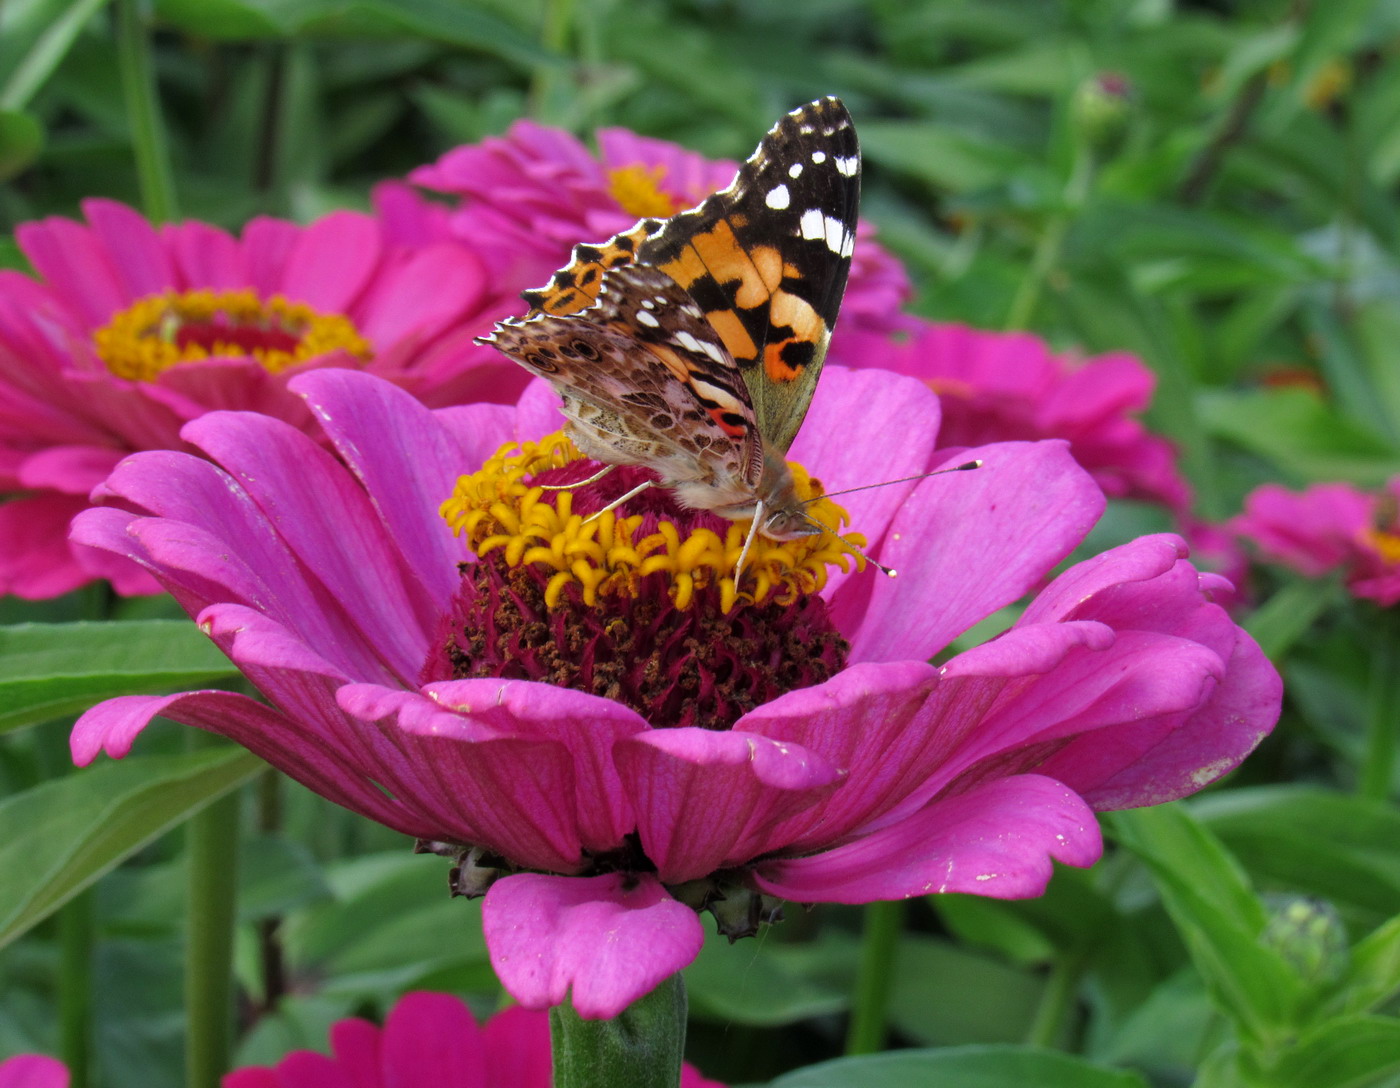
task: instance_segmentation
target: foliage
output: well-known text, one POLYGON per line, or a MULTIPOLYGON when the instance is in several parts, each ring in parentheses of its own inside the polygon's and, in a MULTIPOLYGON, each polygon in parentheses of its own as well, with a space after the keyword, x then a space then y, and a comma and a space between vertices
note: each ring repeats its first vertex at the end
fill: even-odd
MULTIPOLYGON (((339 206, 368 206, 369 187, 528 116, 580 132, 617 124, 719 156, 740 157, 779 112, 821 94, 839 93, 857 119, 867 167, 863 212, 910 270, 919 314, 991 328, 1029 328, 1065 350, 1136 352, 1159 377, 1149 424, 1176 443, 1202 519, 1227 519, 1257 483, 1343 480, 1375 488, 1400 467, 1400 203, 1400 4, 1392 0, 1017 0, 605 1, 531 0, 154 0, 8 0, 0 17, 0 264, 23 266, 11 231, 98 194, 152 207, 164 139, 179 213, 234 227, 263 212, 305 220, 339 206), (145 132, 140 80, 154 65, 160 136, 145 132)), ((1019 904, 952 895, 909 904, 887 986, 887 1052, 842 1058, 863 926, 855 909, 798 910, 759 941, 707 947, 690 972, 690 1059, 713 1078, 794 1088, 876 1083, 1335 1086, 1400 1085, 1400 813, 1397 809, 1400 626, 1329 584, 1256 568, 1243 618, 1283 670, 1290 698, 1279 730, 1233 779, 1192 802, 1112 818, 1110 855, 1091 872, 1061 871, 1044 898, 1019 904)), ((65 715, 107 696, 228 682, 227 669, 162 600, 107 603, 90 598, 0 605, 0 851, 9 861, 0 902, 0 1052, 77 1052, 91 1030, 92 1084, 181 1084, 181 901, 187 850, 166 831, 253 776, 251 756, 183 751, 175 730, 147 739, 128 763, 67 773, 65 715), (75 972, 90 988, 90 1019, 61 1002, 75 972), (74 940, 92 959, 73 967, 74 940)), ((244 791, 235 973, 244 995, 236 1059, 268 1063, 292 1047, 321 1048, 333 1018, 384 1009, 408 987, 456 990, 485 1011, 500 1000, 471 907, 444 897, 441 859, 406 856, 400 838, 267 777, 244 791)), ((1163 523, 1161 512, 1118 503, 1094 539, 1097 548, 1163 523)))

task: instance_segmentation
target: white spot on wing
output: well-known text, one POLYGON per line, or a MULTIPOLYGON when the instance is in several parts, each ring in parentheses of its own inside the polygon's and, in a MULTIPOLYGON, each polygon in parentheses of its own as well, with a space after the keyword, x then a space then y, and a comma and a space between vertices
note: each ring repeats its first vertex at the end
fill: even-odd
POLYGON ((804 168, 802 163, 793 163, 789 168, 788 173, 791 178, 796 179, 800 177, 804 168))
POLYGON ((857 172, 859 168, 859 160, 856 156, 846 157, 837 156, 834 160, 838 172, 844 176, 849 177, 854 176, 857 172))
POLYGON ((644 309, 639 309, 636 313, 636 319, 639 323, 651 328, 655 328, 659 326, 657 318, 644 309))
POLYGON ((824 217, 820 209, 809 209, 804 211, 799 222, 802 237, 807 240, 817 240, 825 237, 824 217))
POLYGON ((777 210, 782 210, 788 208, 790 203, 790 194, 786 184, 780 184, 769 191, 765 198, 765 202, 768 207, 777 210))
POLYGON ((811 161, 816 164, 820 164, 825 162, 827 157, 825 152, 819 150, 812 153, 811 157, 811 161))
POLYGON ((691 333, 685 330, 679 330, 675 336, 675 340, 683 347, 690 352, 698 354, 703 352, 703 345, 691 333))

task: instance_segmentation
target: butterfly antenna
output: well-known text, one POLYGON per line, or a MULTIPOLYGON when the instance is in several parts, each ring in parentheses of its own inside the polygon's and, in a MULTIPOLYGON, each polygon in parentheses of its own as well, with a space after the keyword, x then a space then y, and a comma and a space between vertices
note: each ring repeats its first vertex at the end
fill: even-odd
POLYGON ((570 483, 557 485, 535 485, 546 491, 552 491, 571 490, 592 484, 602 479, 618 466, 609 464, 593 475, 586 479, 570 483))
POLYGON ((810 505, 822 499, 900 483, 920 480, 930 477, 948 473, 972 470, 982 467, 984 462, 980 459, 967 462, 954 466, 916 475, 824 493, 803 501, 802 506, 810 505))
POLYGON ((852 544, 843 537, 818 521, 803 511, 797 510, 798 514, 801 518, 820 532, 829 533, 836 542, 845 550, 859 557, 879 570, 888 577, 897 577, 898 571, 881 563, 859 548, 852 544))

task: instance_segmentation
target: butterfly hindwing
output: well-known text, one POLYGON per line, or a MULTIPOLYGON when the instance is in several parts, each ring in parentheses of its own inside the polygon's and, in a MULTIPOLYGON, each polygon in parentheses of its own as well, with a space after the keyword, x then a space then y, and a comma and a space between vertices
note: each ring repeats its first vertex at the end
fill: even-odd
POLYGON ((603 274, 596 303, 567 317, 545 313, 501 323, 489 341, 533 372, 552 382, 565 399, 565 412, 587 453, 609 462, 638 464, 655 469, 666 481, 697 480, 756 487, 763 468, 763 447, 745 387, 728 352, 691 297, 658 269, 623 265, 603 274))

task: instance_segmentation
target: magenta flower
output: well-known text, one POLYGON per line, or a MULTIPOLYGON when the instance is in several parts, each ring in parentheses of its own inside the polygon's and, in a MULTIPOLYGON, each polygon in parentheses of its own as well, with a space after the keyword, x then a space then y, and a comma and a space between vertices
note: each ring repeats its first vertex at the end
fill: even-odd
POLYGON ((865 354, 881 366, 922 379, 941 395, 943 413, 942 446, 977 446, 995 440, 1062 438, 1070 441, 1072 453, 1108 495, 1161 503, 1183 516, 1191 503, 1189 486, 1177 470, 1175 452, 1168 441, 1150 434, 1132 414, 1149 406, 1156 378, 1135 356, 1119 351, 1084 360, 1053 354, 1042 340, 1030 333, 987 332, 961 325, 918 322, 911 338, 891 352, 865 354))
MULTIPOLYGON (((478 248, 489 265, 497 291, 514 294, 546 282, 579 242, 602 242, 644 217, 666 218, 730 184, 738 165, 730 160, 711 161, 677 145, 614 128, 598 131, 598 157, 566 132, 521 119, 502 137, 489 137, 478 145, 459 147, 409 174, 412 182, 462 199, 448 220, 450 232, 478 248)), ((874 227, 861 222, 838 327, 827 359, 855 366, 855 345, 871 334, 882 336, 907 325, 900 309, 912 291, 900 262, 874 241, 874 227)), ((396 218, 416 239, 433 236, 422 214, 396 218)), ((380 203, 402 199, 390 185, 375 194, 380 203)))
POLYGON ((1400 600, 1400 477, 1395 477, 1378 492, 1366 492, 1343 483, 1317 484, 1298 494, 1273 483, 1256 488, 1245 500, 1245 511, 1229 524, 1235 533, 1256 545, 1262 557, 1314 578, 1340 572, 1351 594, 1389 608, 1400 600))
MULTIPOLYGON (((75 760, 122 755, 157 714, 232 737, 324 796, 458 857, 457 889, 484 896, 483 923, 491 959, 508 992, 529 1009, 570 1001, 584 1018, 611 1017, 694 959, 703 939, 696 909, 709 909, 731 936, 754 932, 783 899, 856 903, 952 890, 1012 899, 1041 893, 1055 861, 1088 866, 1102 851, 1094 810, 1156 803, 1192 793, 1235 766, 1273 726, 1281 698, 1277 673, 1211 597, 1220 580, 1196 573, 1176 537, 1148 537, 1067 569, 1039 593, 1010 631, 930 666, 961 632, 1035 588, 1098 519, 1104 498, 1060 442, 994 444, 975 451, 984 468, 843 495, 853 525, 898 578, 826 566, 841 551, 822 536, 762 546, 751 556, 737 600, 733 578, 744 526, 678 508, 657 488, 625 513, 581 521, 632 481, 625 470, 572 492, 543 492, 534 483, 581 481, 594 464, 568 458, 557 437, 492 451, 559 426, 555 397, 538 382, 516 407, 479 404, 433 413, 393 386, 354 372, 323 370, 294 380, 341 461, 300 431, 267 416, 219 412, 187 424, 183 436, 208 457, 150 451, 123 461, 74 525, 75 540, 143 563, 272 704, 221 691, 110 699, 82 716, 72 735, 75 760), (475 559, 439 513, 440 504, 480 554, 475 559)), ((923 471, 936 463, 937 400, 924 384, 884 372, 828 367, 792 455, 832 491, 923 471)), ((834 503, 809 508, 831 523, 834 503)))
MULTIPOLYGON (((552 1062, 548 1014, 515 1006, 498 1013, 481 1026, 461 999, 444 993, 415 992, 404 995, 389 1013, 382 1028, 357 1017, 338 1021, 330 1029, 331 1056, 303 1050, 286 1055, 274 1068, 248 1067, 223 1077, 222 1088, 551 1088, 552 1062)), ((688 1063, 682 1067, 681 1088, 725 1088, 721 1083, 708 1080, 688 1063)))
POLYGON ((415 248, 391 245, 374 217, 336 212, 305 228, 266 218, 255 219, 237 238, 199 221, 157 228, 123 204, 93 199, 85 203, 86 223, 57 218, 22 225, 15 236, 38 276, 0 270, 0 489, 15 496, 0 506, 0 592, 38 599, 62 594, 95 577, 107 577, 121 593, 155 592, 155 582, 127 562, 69 545, 66 528, 94 488, 128 452, 145 449, 189 449, 178 435, 184 423, 212 409, 247 408, 310 426, 305 405, 285 388, 291 375, 328 366, 361 368, 385 376, 432 404, 480 398, 482 380, 518 368, 470 342, 501 314, 488 309, 486 270, 466 245, 446 241, 415 248), (486 358, 488 371, 471 369, 486 358))
POLYGON ((0 1062, 0 1088, 69 1088, 70 1077, 66 1066, 58 1059, 36 1054, 22 1054, 0 1062))

